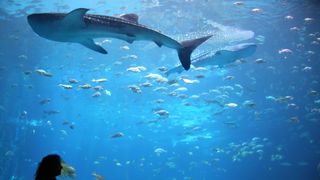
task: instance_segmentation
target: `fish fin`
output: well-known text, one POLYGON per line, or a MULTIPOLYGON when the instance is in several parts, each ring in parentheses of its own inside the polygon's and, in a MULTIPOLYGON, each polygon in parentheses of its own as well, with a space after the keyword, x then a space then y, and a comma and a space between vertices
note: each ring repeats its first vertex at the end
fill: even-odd
POLYGON ((158 41, 154 41, 155 43, 155 45, 156 43, 158 47, 161 47, 163 44, 162 43, 158 41))
POLYGON ((135 41, 132 39, 126 39, 125 41, 131 44, 135 41))
POLYGON ((99 45, 96 44, 93 40, 88 38, 89 39, 84 39, 83 41, 79 42, 79 43, 88 48, 95 51, 103 54, 107 54, 107 51, 99 45))
POLYGON ((191 40, 183 41, 179 43, 182 45, 182 48, 178 49, 178 54, 180 61, 182 65, 185 70, 189 70, 190 68, 191 62, 190 58, 191 54, 193 51, 195 49, 200 45, 207 40, 212 37, 212 35, 208 35, 210 36, 207 36, 191 40))
POLYGON ((129 13, 131 14, 124 14, 119 17, 133 23, 138 24, 138 19, 139 19, 138 15, 137 15, 133 13, 129 13))
POLYGON ((63 18, 62 23, 66 25, 67 26, 78 26, 83 27, 85 26, 84 17, 84 16, 89 9, 85 8, 80 8, 76 9, 70 12, 63 18))

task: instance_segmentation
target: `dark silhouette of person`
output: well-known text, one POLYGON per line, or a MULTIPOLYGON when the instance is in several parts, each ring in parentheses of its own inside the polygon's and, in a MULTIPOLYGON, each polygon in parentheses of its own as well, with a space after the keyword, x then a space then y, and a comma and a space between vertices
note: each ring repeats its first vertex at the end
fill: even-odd
POLYGON ((56 176, 58 176, 61 174, 62 166, 61 162, 62 162, 61 158, 59 155, 55 154, 49 154, 42 159, 37 168, 35 176, 35 180, 56 180, 56 176))

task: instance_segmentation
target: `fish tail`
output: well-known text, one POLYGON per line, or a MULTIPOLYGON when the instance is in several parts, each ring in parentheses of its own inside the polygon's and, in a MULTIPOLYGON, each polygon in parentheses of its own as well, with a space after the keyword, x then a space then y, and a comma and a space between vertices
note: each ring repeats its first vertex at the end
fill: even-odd
POLYGON ((210 36, 207 36, 195 39, 184 41, 180 42, 180 43, 182 46, 182 48, 178 49, 178 54, 180 61, 182 65, 185 70, 189 70, 190 68, 191 62, 190 58, 191 54, 193 51, 195 49, 200 45, 207 40, 212 37, 212 35, 208 35, 210 36))

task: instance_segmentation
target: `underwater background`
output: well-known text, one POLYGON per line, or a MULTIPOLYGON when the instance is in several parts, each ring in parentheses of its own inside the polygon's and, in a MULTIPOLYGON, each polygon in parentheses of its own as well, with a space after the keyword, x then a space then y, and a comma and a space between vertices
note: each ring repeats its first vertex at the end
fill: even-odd
POLYGON ((77 180, 97 179, 94 175, 98 174, 109 180, 136 179, 183 180, 230 180, 234 179, 255 180, 279 179, 306 180, 320 179, 320 88, 319 83, 320 53, 320 0, 308 0, 233 1, 225 0, 82 0, 55 0, 51 1, 37 0, 1 0, 0 9, 0 180, 29 180, 34 178, 34 173, 41 158, 51 153, 60 154, 64 161, 76 169, 77 180), (27 23, 27 15, 34 13, 53 12, 67 13, 78 7, 90 8, 89 13, 112 16, 128 13, 138 14, 140 23, 163 33, 180 41, 211 34, 211 38, 194 51, 193 57, 205 52, 213 52, 235 45, 248 42, 257 44, 257 51, 252 55, 224 68, 208 67, 200 69, 192 68, 187 71, 166 76, 164 72, 180 63, 176 51, 165 47, 159 47, 148 41, 138 41, 131 44, 121 40, 108 38, 95 40, 108 50, 107 56, 97 53, 78 44, 54 42, 38 36, 27 23))

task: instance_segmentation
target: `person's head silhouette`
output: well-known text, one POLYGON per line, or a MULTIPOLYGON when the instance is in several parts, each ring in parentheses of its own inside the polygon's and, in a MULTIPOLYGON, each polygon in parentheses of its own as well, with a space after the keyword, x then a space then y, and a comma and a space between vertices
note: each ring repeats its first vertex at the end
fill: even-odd
POLYGON ((56 176, 60 176, 62 167, 61 163, 61 159, 59 155, 55 154, 51 154, 46 156, 45 156, 39 164, 35 175, 35 180, 56 180, 56 176))

